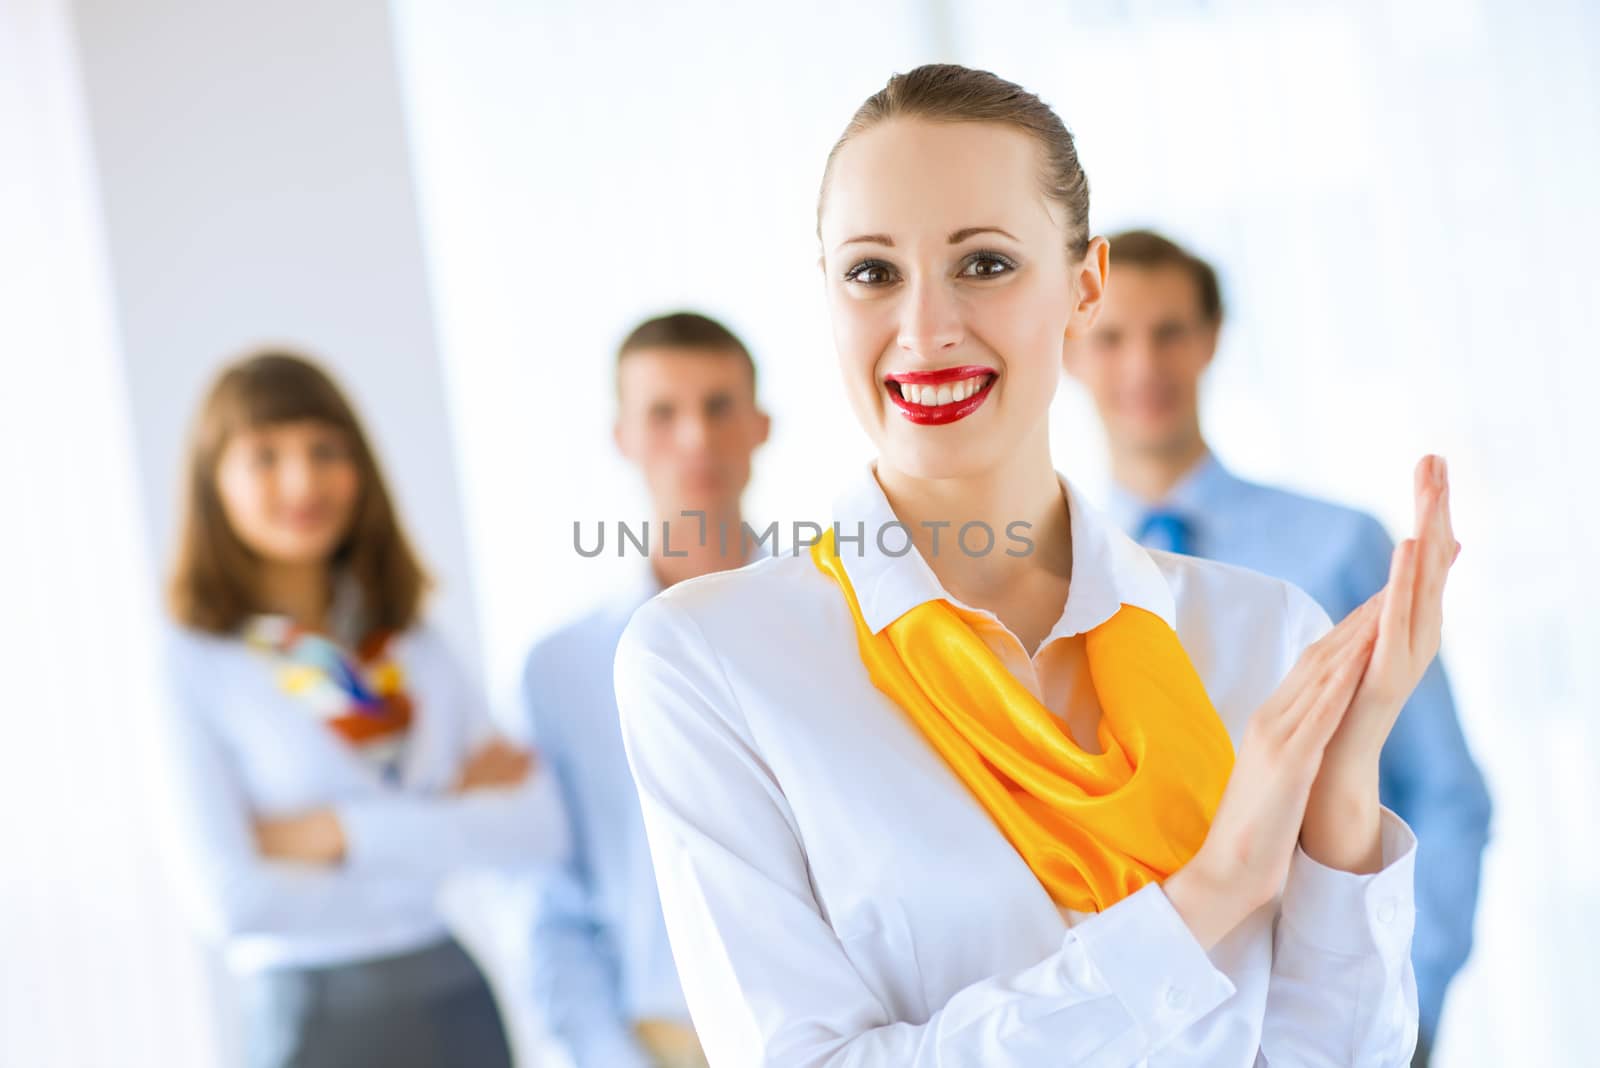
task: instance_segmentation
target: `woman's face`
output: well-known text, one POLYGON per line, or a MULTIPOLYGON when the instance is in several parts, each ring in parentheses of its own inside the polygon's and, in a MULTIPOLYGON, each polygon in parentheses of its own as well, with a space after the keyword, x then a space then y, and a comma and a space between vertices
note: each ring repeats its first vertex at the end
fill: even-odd
POLYGON ((247 548, 266 561, 287 564, 326 563, 351 526, 360 490, 360 472, 347 437, 339 428, 317 421, 299 421, 258 427, 234 434, 227 442, 219 459, 216 476, 219 495, 229 526, 247 548))
POLYGON ((882 123, 850 139, 837 154, 824 198, 821 225, 825 286, 835 340, 851 404, 879 450, 879 461, 916 478, 945 478, 978 475, 1033 447, 1048 452, 1047 411, 1060 377, 1066 341, 1089 330, 1102 291, 1106 260, 1103 239, 1095 239, 1081 263, 1069 258, 1065 210, 1045 196, 1040 180, 1041 150, 1031 135, 1002 124, 898 119, 882 123))

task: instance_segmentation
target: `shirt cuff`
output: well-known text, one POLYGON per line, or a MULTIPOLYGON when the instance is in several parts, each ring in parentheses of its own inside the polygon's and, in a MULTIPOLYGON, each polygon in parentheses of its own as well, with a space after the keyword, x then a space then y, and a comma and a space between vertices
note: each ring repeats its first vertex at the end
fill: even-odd
POLYGON ((1391 809, 1380 809, 1382 869, 1375 873, 1360 875, 1330 868, 1315 861, 1297 845, 1282 898, 1280 922, 1292 927, 1298 939, 1326 953, 1355 957, 1378 953, 1387 963, 1396 964, 1409 953, 1415 922, 1414 876, 1416 839, 1410 828, 1391 809))
POLYGON ((1154 1047, 1180 1032, 1233 996, 1236 988, 1226 975, 1216 968, 1159 885, 1152 883, 1072 929, 1097 971, 1154 1047))

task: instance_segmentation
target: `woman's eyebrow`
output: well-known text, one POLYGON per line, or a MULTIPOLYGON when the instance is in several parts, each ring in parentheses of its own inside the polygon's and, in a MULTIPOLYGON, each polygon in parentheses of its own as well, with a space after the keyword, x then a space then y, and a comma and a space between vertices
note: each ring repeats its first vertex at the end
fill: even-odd
POLYGON ((894 247, 894 241, 890 236, 883 234, 867 234, 850 238, 836 246, 836 250, 852 244, 862 243, 883 245, 889 247, 894 247))
POLYGON ((961 229, 950 234, 947 240, 951 244, 957 244, 975 235, 985 233, 994 233, 999 234, 1013 241, 1019 241, 1016 237, 1008 232, 996 226, 980 226, 961 229))
MULTIPOLYGON (((987 233, 999 234, 1013 241, 1019 241, 1014 235, 996 226, 975 226, 961 229, 951 233, 946 240, 950 244, 958 244, 978 234, 987 233)), ((859 243, 876 244, 888 247, 894 247, 893 238, 886 234, 864 234, 842 241, 837 248, 859 243)))

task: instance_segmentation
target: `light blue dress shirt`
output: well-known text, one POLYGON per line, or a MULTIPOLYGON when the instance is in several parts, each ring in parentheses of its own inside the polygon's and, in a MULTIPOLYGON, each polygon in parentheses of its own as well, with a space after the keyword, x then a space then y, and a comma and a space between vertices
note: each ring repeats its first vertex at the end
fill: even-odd
MULTIPOLYGON (((1238 479, 1210 454, 1161 501, 1151 505, 1114 485, 1107 501, 1111 516, 1130 533, 1156 548, 1180 548, 1194 555, 1249 568, 1290 582, 1309 593, 1336 622, 1385 585, 1394 544, 1375 518, 1346 507, 1238 479)), ((1381 756, 1380 779, 1381 800, 1411 826, 1419 841, 1416 879, 1417 920, 1413 948, 1422 1034, 1430 1043, 1436 1032, 1446 986, 1470 954, 1482 854, 1487 839, 1491 806, 1486 787, 1462 734, 1443 667, 1436 658, 1402 712, 1381 756)))
POLYGON ((536 873, 531 967, 536 1008, 550 1037, 565 1048, 578 1068, 649 1068, 651 1061, 632 1035, 631 1022, 646 1017, 688 1018, 660 910, 638 799, 625 757, 612 684, 612 664, 617 643, 634 610, 660 589, 647 562, 628 589, 589 614, 536 642, 525 661, 521 694, 541 763, 555 773, 574 836, 569 863, 536 873))
MULTIPOLYGON (((535 877, 532 975, 536 1008, 547 1033, 569 1053, 578 1068, 650 1068, 651 1060, 632 1036, 633 1021, 662 1017, 689 1024, 689 1015, 668 940, 636 789, 627 763, 613 689, 613 661, 618 641, 634 610, 662 589, 648 561, 641 561, 632 581, 621 593, 586 616, 537 641, 526 659, 520 694, 541 762, 555 773, 571 826, 573 846, 568 863, 540 870, 535 877)), ((766 556, 767 544, 755 543, 748 558, 766 556)))

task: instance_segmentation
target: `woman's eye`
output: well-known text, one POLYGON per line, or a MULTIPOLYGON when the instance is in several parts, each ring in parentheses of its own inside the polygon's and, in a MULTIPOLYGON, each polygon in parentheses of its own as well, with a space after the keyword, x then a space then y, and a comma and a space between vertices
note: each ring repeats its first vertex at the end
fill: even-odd
POLYGON ((1014 261, 995 253, 979 252, 970 257, 963 266, 961 274, 966 277, 989 278, 1001 276, 1015 269, 1014 261))
POLYGON ((845 277, 846 281, 871 286, 884 285, 894 280, 894 271, 892 266, 882 261, 868 260, 857 264, 847 271, 845 277))

